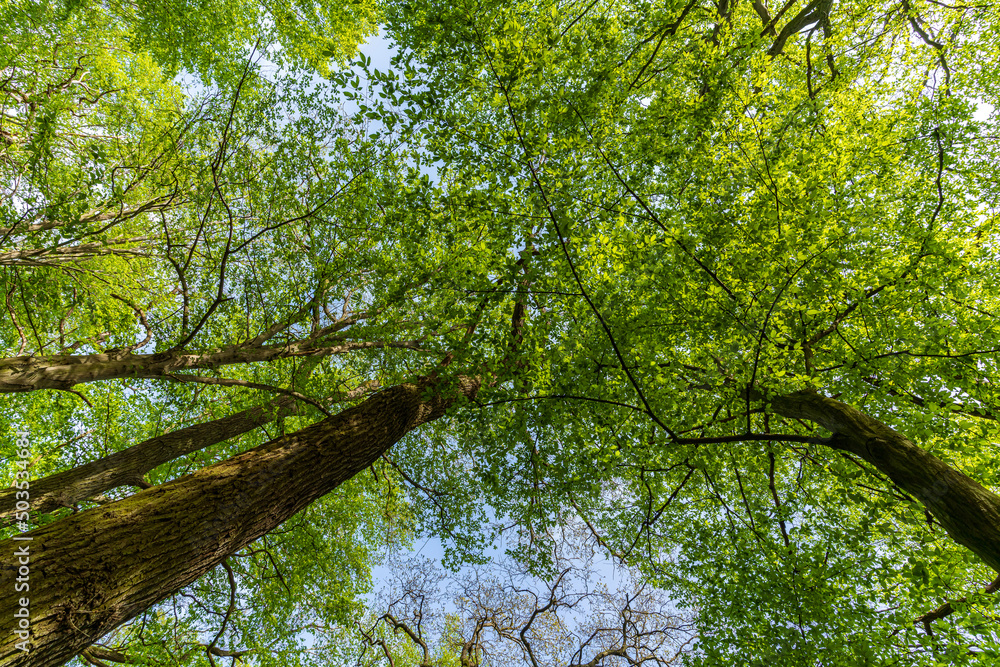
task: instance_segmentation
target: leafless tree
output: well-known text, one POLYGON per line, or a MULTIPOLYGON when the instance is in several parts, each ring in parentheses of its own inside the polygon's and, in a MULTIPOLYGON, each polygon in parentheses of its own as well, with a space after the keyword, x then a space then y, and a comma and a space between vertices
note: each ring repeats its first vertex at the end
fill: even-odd
POLYGON ((369 667, 377 665, 435 667, 510 667, 552 665, 575 667, 658 666, 676 664, 695 639, 693 626, 662 592, 641 579, 632 571, 603 559, 591 537, 572 526, 561 531, 551 550, 551 566, 545 576, 532 575, 530 565, 508 558, 449 574, 430 559, 413 558, 393 563, 393 577, 375 605, 382 613, 356 625, 363 645, 357 664, 369 667))

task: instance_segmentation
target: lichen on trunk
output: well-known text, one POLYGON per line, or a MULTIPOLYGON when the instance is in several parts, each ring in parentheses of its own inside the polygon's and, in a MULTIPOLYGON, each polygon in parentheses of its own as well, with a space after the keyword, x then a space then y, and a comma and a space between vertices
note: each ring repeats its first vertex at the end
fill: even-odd
POLYGON ((417 382, 398 385, 379 392, 362 403, 304 429, 276 439, 230 459, 108 505, 84 511, 28 533, 31 542, 2 541, 0 549, 9 556, 0 577, 0 664, 51 667, 62 664, 105 634, 208 572, 232 553, 270 531, 310 503, 368 467, 410 430, 442 416, 459 398, 473 397, 480 387, 477 379, 461 378, 451 385, 427 377, 417 382), (32 644, 30 652, 18 650, 14 615, 20 594, 29 598, 32 644), (18 570, 9 555, 26 543, 30 549, 30 592, 17 594, 14 585, 18 570))

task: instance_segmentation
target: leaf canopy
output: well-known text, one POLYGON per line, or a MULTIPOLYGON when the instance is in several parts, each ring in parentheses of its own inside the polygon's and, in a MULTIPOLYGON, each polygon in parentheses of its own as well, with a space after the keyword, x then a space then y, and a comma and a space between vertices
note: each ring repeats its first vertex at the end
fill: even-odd
MULTIPOLYGON (((12 36, 0 49, 2 82, 0 280, 8 317, 0 323, 7 361, 75 354, 259 354, 226 365, 194 360, 187 369, 75 385, 71 392, 11 392, 0 406, 6 428, 29 427, 37 454, 33 475, 67 469, 173 428, 224 416, 284 391, 309 398, 311 411, 159 467, 146 481, 163 482, 316 420, 327 409, 424 374, 485 378, 476 400, 402 440, 381 463, 234 560, 240 600, 224 642, 253 649, 255 664, 322 664, 302 645, 304 628, 321 625, 335 644, 357 610, 366 572, 381 547, 428 530, 445 537, 451 564, 476 561, 499 521, 521 539, 511 550, 535 574, 554 574, 550 552, 562 526, 579 519, 611 557, 634 566, 694 614, 700 635, 689 664, 980 664, 998 651, 991 596, 972 594, 996 575, 876 468, 833 447, 818 424, 778 415, 772 399, 808 390, 836 398, 896 430, 986 487, 996 488, 998 304, 996 7, 938 3, 574 2, 245 3, 223 0, 195 5, 8 3, 2 10, 12 36), (347 59, 379 22, 399 49, 389 73, 347 59), (927 631, 913 620, 961 596, 969 602, 927 631)), ((194 603, 158 609, 114 638, 156 654, 204 644, 209 620, 230 605, 225 571, 218 570, 194 587, 194 603)))

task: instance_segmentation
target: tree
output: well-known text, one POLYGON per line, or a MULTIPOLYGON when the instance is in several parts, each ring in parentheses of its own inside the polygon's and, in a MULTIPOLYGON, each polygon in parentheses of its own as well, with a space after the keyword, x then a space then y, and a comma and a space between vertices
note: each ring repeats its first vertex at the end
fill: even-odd
POLYGON ((552 560, 559 574, 549 582, 530 576, 521 565, 508 561, 488 567, 474 566, 458 576, 449 576, 428 559, 411 558, 393 564, 393 576, 376 603, 381 613, 364 623, 358 621, 358 633, 365 648, 358 661, 364 665, 409 664, 472 667, 480 665, 564 664, 576 667, 605 664, 658 665, 679 664, 684 646, 693 640, 690 623, 671 609, 670 601, 634 571, 612 567, 609 562, 594 564, 600 548, 581 524, 562 526, 553 537, 552 560), (443 604, 451 597, 451 611, 443 604), (616 581, 594 581, 602 577, 616 581))
MULTIPOLYGON (((983 161, 993 126, 973 113, 994 103, 990 72, 972 64, 994 52, 981 31, 995 18, 981 8, 896 5, 858 14, 828 3, 738 6, 732 3, 621 7, 609 3, 486 7, 451 3, 392 15, 415 60, 430 63, 426 99, 460 99, 441 108, 432 136, 459 180, 488 182, 494 209, 519 213, 534 249, 548 248, 552 260, 532 289, 535 307, 557 313, 544 350, 559 346, 546 375, 517 401, 506 428, 491 414, 494 433, 528 427, 532 439, 526 465, 520 493, 540 500, 518 516, 543 521, 567 505, 587 516, 610 549, 640 563, 702 613, 702 659, 728 660, 741 647, 790 664, 936 659, 971 660, 962 633, 975 635, 976 650, 993 651, 987 603, 951 629, 953 642, 917 637, 909 624, 963 589, 979 589, 994 576, 928 528, 938 526, 996 570, 996 496, 955 469, 991 485, 997 342, 992 321, 994 168, 983 161), (624 497, 640 498, 639 507, 610 512, 604 484, 543 496, 531 490, 555 456, 570 483, 588 458, 606 461, 624 497), (682 552, 677 567, 658 567, 656 554, 682 552), (589 400, 594 418, 580 417, 579 400, 589 400)), ((498 495, 519 483, 495 457, 498 495)))
MULTIPOLYGON (((267 78, 253 60, 210 62, 182 40, 149 46, 147 64, 185 62, 216 87, 210 96, 158 117, 143 103, 113 155, 55 140, 76 135, 79 116, 102 128, 103 115, 71 100, 33 119, 8 158, 30 194, 8 209, 5 287, 13 348, 0 367, 1 387, 24 415, 52 412, 51 448, 71 440, 75 424, 109 424, 163 438, 155 413, 191 425, 251 409, 282 394, 299 401, 293 429, 252 449, 206 440, 183 447, 213 463, 180 478, 174 468, 144 469, 152 488, 37 528, 43 589, 31 600, 47 646, 30 664, 56 664, 226 560, 373 463, 394 483, 407 483, 417 520, 450 538, 455 559, 474 559, 487 506, 524 535, 514 554, 535 573, 554 574, 546 531, 578 516, 602 547, 698 612, 694 664, 717 664, 751 652, 761 664, 961 664, 997 653, 987 582, 1000 570, 1000 505, 993 466, 997 366, 994 117, 975 113, 996 103, 994 8, 905 2, 861 11, 830 3, 609 3, 404 3, 384 6, 387 29, 402 49, 396 73, 369 73, 369 96, 352 74, 335 75, 328 87, 294 69, 267 78), (360 111, 348 120, 338 115, 338 85, 360 111), (64 243, 53 220, 65 220, 76 236, 64 243), (77 184, 89 168, 94 185, 81 199, 77 184), (330 399, 354 404, 330 415, 330 399), (75 544, 97 538, 84 558, 75 544), (117 236, 100 239, 112 218, 117 236)), ((67 446, 46 453, 39 471, 64 469, 133 444, 105 437, 101 452, 67 446)), ((150 40, 130 17, 112 15, 108 24, 150 40)), ((164 73, 138 97, 171 89, 164 73)), ((17 601, 5 597, 2 615, 11 620, 17 601)), ((277 52, 262 40, 253 52, 277 52)))

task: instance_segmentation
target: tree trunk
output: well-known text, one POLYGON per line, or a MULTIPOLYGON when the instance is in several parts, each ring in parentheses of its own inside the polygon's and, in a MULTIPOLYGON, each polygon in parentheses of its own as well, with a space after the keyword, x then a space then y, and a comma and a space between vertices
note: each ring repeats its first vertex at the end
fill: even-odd
MULTIPOLYGON (((190 453, 230 439, 296 411, 295 398, 283 396, 264 405, 245 410, 221 419, 191 426, 155 437, 86 464, 30 482, 31 515, 48 513, 63 507, 71 507, 84 500, 122 486, 129 485, 146 488, 144 475, 158 466, 190 453)), ((9 525, 16 520, 16 487, 0 490, 0 527, 9 525)))
POLYGON ((920 500, 956 542, 970 549, 992 568, 1000 573, 1000 496, 950 466, 889 427, 846 404, 810 391, 804 391, 773 399, 769 402, 776 413, 789 418, 807 420, 820 425, 833 433, 829 446, 852 453, 874 466, 900 488, 920 500))
POLYGON ((27 544, 31 554, 24 559, 30 572, 18 571, 18 557, 9 560, 0 577, 0 665, 27 665, 45 667, 59 665, 123 623, 192 582, 239 549, 272 530, 295 513, 367 467, 411 429, 438 418, 461 397, 474 397, 480 385, 477 379, 461 378, 452 386, 427 378, 416 384, 403 384, 381 391, 359 405, 295 433, 283 436, 228 460, 106 506, 84 511, 24 535, 31 541, 3 540, 0 550, 9 557, 27 544), (18 649, 17 616, 22 597, 29 602, 32 645, 28 652, 18 649), (15 582, 21 576, 31 585, 27 592, 15 592, 15 582))

